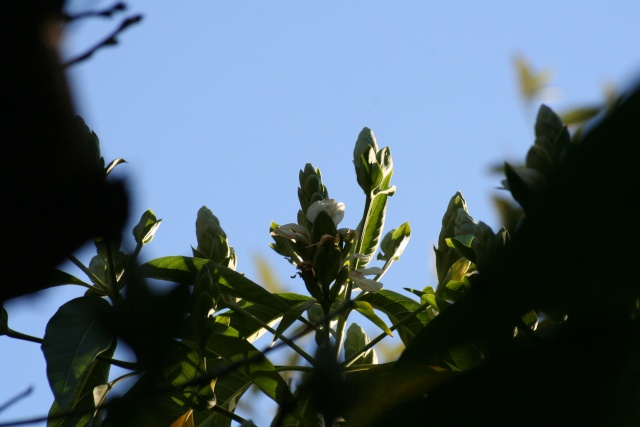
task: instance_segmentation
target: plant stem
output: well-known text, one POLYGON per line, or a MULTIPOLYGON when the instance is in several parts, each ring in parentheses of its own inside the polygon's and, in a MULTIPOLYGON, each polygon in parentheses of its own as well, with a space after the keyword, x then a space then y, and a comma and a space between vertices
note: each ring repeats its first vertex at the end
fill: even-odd
POLYGON ((260 319, 256 317, 242 308, 236 304, 229 301, 224 302, 228 307, 232 309, 238 313, 250 319, 255 322, 259 325, 264 328, 275 336, 276 334, 281 341, 282 341, 295 351, 312 365, 316 363, 315 359, 297 345, 291 340, 282 334, 277 335, 276 331, 271 327, 260 319))
POLYGON ((15 331, 11 329, 8 329, 6 336, 10 337, 11 338, 17 339, 25 341, 33 342, 38 344, 42 344, 43 340, 40 338, 35 337, 15 331))
POLYGON ((136 371, 140 369, 140 365, 138 363, 134 362, 123 361, 116 359, 109 358, 99 355, 98 354, 97 358, 102 361, 110 363, 112 365, 117 366, 121 368, 126 369, 133 371, 136 371))
POLYGON ((303 372, 308 372, 310 373, 315 371, 315 368, 307 366, 285 365, 287 366, 274 366, 276 372, 298 371, 303 372))
POLYGON ((116 276, 115 265, 111 248, 111 243, 108 237, 105 237, 105 244, 107 253, 107 257, 108 269, 107 268, 109 283, 109 293, 112 300, 115 303, 118 299, 119 294, 118 281, 116 276))
POLYGON ((106 284, 92 272, 86 267, 73 255, 69 255, 69 260, 88 276, 94 283, 102 287, 106 291, 108 288, 106 284))

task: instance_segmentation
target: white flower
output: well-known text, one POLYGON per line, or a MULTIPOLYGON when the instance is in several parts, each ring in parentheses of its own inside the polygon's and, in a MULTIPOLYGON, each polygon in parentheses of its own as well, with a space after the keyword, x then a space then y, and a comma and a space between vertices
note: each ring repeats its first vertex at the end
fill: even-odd
POLYGON ((382 288, 383 284, 374 280, 365 278, 365 276, 376 275, 382 274, 383 270, 378 267, 372 267, 355 270, 349 270, 349 278, 361 289, 365 291, 372 292, 376 292, 382 288))
POLYGON ((314 202, 308 209, 307 212, 307 218, 312 224, 320 212, 323 211, 327 213, 331 217, 333 221, 336 226, 340 223, 344 216, 345 208, 344 203, 335 201, 334 199, 325 199, 314 202))

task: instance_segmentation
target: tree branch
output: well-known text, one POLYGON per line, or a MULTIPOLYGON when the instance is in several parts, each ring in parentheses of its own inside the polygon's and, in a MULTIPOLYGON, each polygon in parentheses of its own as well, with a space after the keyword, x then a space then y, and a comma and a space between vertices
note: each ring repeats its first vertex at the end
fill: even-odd
POLYGON ((63 64, 63 67, 66 68, 88 59, 97 51, 103 47, 115 45, 118 43, 117 36, 127 28, 132 25, 142 21, 142 15, 134 15, 136 16, 129 17, 123 20, 118 28, 104 39, 84 53, 76 57, 71 59, 63 64))

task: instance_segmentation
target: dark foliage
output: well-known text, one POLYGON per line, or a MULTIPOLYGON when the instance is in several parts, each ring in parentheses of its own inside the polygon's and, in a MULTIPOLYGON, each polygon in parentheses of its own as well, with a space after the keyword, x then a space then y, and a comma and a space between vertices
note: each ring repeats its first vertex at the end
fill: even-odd
POLYGON ((0 192, 3 206, 0 210, 1 263, 3 273, 0 286, 0 301, 33 292, 45 287, 51 270, 71 252, 92 237, 117 236, 127 216, 127 196, 123 183, 106 183, 104 167, 89 131, 76 117, 63 71, 57 53, 56 35, 60 26, 62 2, 12 0, 3 3, 3 12, 0 17, 0 56, 4 63, 0 70, 0 132, 3 166, 0 170, 0 192))
POLYGON ((633 198, 640 183, 636 162, 640 153, 640 89, 636 89, 606 116, 591 126, 580 140, 569 145, 557 169, 548 174, 544 187, 533 189, 507 173, 510 189, 525 209, 525 216, 505 247, 497 251, 479 271, 469 294, 433 320, 416 338, 399 360, 400 367, 432 360, 452 346, 468 342, 482 342, 488 347, 486 363, 420 399, 394 410, 376 425, 387 425, 402 414, 425 425, 486 425, 505 422, 516 425, 560 424, 567 425, 630 425, 639 422, 640 377, 635 362, 638 358, 640 331, 635 320, 640 285, 633 267, 640 256, 638 245, 639 230, 634 225, 636 210, 633 198), (533 309, 553 318, 567 317, 553 331, 513 340, 513 330, 523 315, 533 309))

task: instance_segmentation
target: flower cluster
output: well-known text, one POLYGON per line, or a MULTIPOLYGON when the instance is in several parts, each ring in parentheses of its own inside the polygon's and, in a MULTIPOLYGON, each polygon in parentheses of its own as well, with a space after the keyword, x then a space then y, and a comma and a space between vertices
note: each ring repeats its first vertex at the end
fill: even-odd
POLYGON ((322 182, 321 171, 308 163, 300 172, 298 194, 300 205, 296 222, 282 225, 271 223, 270 231, 274 242, 270 245, 276 252, 282 255, 297 268, 297 273, 303 280, 310 294, 327 307, 339 297, 348 296, 350 292, 343 293, 344 289, 355 287, 367 292, 378 292, 383 286, 379 280, 392 263, 399 259, 409 239, 410 226, 406 223, 382 237, 387 198, 393 195, 395 188, 389 184, 394 169, 389 148, 379 149, 372 131, 365 127, 358 137, 354 151, 354 163, 357 180, 366 195, 365 213, 357 229, 337 228, 344 217, 345 205, 331 198, 322 182), (385 262, 383 267, 367 267, 377 250, 381 249, 377 259, 385 262))

